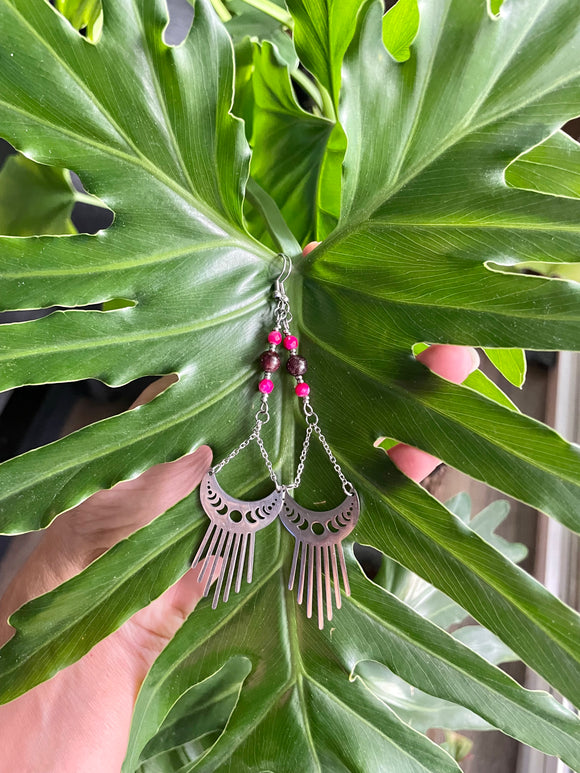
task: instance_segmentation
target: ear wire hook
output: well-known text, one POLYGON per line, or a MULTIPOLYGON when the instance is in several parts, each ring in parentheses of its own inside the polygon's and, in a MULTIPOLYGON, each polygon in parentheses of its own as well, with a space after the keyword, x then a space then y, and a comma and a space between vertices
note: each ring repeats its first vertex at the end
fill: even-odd
POLYGON ((279 253, 278 256, 282 258, 284 262, 282 270, 275 282, 275 297, 286 297, 286 293, 284 285, 285 281, 290 277, 293 268, 291 259, 285 253, 279 253))

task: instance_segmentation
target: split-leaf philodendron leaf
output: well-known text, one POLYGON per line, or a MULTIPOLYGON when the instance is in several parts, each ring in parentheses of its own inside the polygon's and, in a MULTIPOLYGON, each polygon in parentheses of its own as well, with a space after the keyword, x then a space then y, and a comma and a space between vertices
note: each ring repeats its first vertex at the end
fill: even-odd
POLYGON ((20 155, 9 155, 0 171, 0 235, 29 236, 41 234, 68 234, 77 233, 70 216, 76 199, 69 172, 61 168, 38 164, 20 155))
MULTIPOLYGON (((476 0, 423 1, 418 32, 405 62, 396 62, 383 44, 383 6, 381 0, 290 0, 295 46, 323 103, 323 115, 304 115, 294 103, 285 73, 278 80, 284 120, 253 119, 262 169, 269 149, 289 145, 271 131, 297 132, 307 154, 306 127, 339 121, 328 137, 345 136, 324 154, 317 128, 311 150, 314 182, 318 163, 333 169, 319 177, 319 192, 283 212, 298 240, 338 222, 321 246, 303 260, 295 249, 290 291, 300 348, 309 360, 313 402, 336 456, 361 495, 363 510, 354 536, 438 587, 574 703, 580 703, 579 617, 465 523, 397 471, 374 441, 384 436, 415 445, 580 532, 580 453, 550 429, 468 387, 440 379, 412 357, 416 342, 474 345, 490 349, 580 349, 580 287, 573 281, 519 273, 520 266, 567 278, 580 256, 580 203, 573 195, 577 173, 560 170, 542 185, 541 164, 575 154, 560 139, 507 167, 580 112, 580 9, 568 0, 507 0, 503 5, 476 0), (534 164, 533 176, 513 177, 517 164, 534 164), (342 161, 342 190, 328 189, 335 177, 342 161)), ((1 302, 6 310, 64 307, 38 321, 0 326, 0 388, 92 378, 116 386, 145 375, 177 373, 180 380, 147 405, 88 427, 0 466, 0 529, 9 534, 42 528, 94 492, 208 443, 219 460, 249 434, 255 410, 257 370, 254 364, 272 320, 271 285, 281 266, 273 251, 247 232, 243 209, 251 155, 242 122, 232 114, 234 62, 231 39, 207 0, 196 0, 193 26, 181 47, 165 45, 166 9, 163 0, 104 0, 101 36, 90 41, 43 0, 0 0, 0 134, 32 160, 76 171, 87 188, 116 213, 112 227, 96 235, 0 237, 1 302), (135 304, 102 312, 78 308, 120 298, 135 304)), ((357 663, 376 660, 419 690, 467 708, 489 724, 580 769, 580 722, 545 693, 527 692, 492 664, 359 572, 349 546, 353 594, 322 633, 285 588, 292 541, 276 524, 258 535, 254 582, 214 611, 203 603, 156 662, 139 695, 125 771, 135 770, 157 731, 170 732, 172 707, 181 700, 201 714, 208 700, 205 679, 231 679, 231 717, 216 743, 197 751, 181 771, 459 771, 455 761, 373 695, 357 676, 357 663)), ((72 662, 183 574, 206 521, 194 494, 98 559, 83 573, 13 615, 17 634, 0 653, 0 697, 8 701, 72 662)), ((266 442, 286 478, 295 466, 303 432, 290 384, 279 383, 266 442)), ((341 492, 325 456, 315 444, 301 487, 305 502, 337 501, 341 492)), ((267 478, 258 453, 248 451, 223 472, 225 486, 238 493, 259 489, 267 478)), ((260 182, 279 189, 296 170, 283 162, 260 182)), ((518 382, 522 359, 501 355, 495 359, 518 382)), ((275 205, 253 189, 264 217, 275 205)), ((294 244, 284 225, 278 240, 294 244)), ((223 727, 223 712, 207 733, 223 727)))

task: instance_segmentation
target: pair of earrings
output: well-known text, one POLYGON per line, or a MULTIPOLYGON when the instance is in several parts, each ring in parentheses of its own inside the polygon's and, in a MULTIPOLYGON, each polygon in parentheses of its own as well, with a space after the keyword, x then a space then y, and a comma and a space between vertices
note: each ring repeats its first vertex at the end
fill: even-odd
POLYGON ((312 617, 315 586, 319 629, 323 629, 325 609, 327 620, 332 620, 333 608, 332 578, 336 608, 341 606, 339 566, 345 594, 350 592, 342 541, 354 528, 359 517, 360 505, 357 492, 345 476, 319 427, 319 419, 310 402, 310 386, 302 379, 307 370, 307 360, 298 354, 298 340, 289 330, 292 316, 284 284, 291 273, 291 260, 282 254, 284 267, 274 286, 275 310, 275 326, 268 336, 269 348, 259 358, 264 373, 258 387, 262 397, 251 434, 221 462, 208 470, 200 484, 200 501, 210 523, 192 562, 192 567, 204 561, 199 580, 205 582, 203 595, 207 597, 221 559, 212 605, 216 608, 223 590, 223 600, 227 602, 233 584, 235 592, 239 592, 245 574, 248 583, 252 581, 256 532, 266 527, 278 517, 295 540, 288 587, 292 591, 297 581, 298 604, 306 598, 307 617, 312 617), (274 387, 271 375, 280 368, 281 360, 276 348, 281 344, 288 350, 287 370, 296 380, 295 393, 301 401, 306 423, 306 432, 294 480, 285 486, 279 481, 261 436, 262 427, 269 421, 268 397, 274 387), (341 505, 331 510, 323 512, 310 510, 297 503, 289 493, 300 485, 312 435, 316 435, 340 479, 345 498, 341 505), (247 501, 231 497, 218 485, 217 474, 254 440, 257 444, 275 488, 271 494, 261 500, 247 501))

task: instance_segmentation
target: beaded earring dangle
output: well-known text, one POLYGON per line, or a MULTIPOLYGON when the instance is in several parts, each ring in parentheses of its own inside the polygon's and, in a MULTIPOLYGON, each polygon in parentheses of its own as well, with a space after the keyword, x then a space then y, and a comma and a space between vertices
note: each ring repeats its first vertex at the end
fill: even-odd
POLYGON ((197 565, 204 556, 205 563, 199 578, 206 579, 203 595, 207 597, 220 557, 222 561, 213 600, 213 609, 217 606, 226 573, 227 577, 223 598, 226 602, 236 573, 235 591, 239 592, 243 575, 246 552, 248 552, 247 581, 251 582, 253 569, 255 533, 272 523, 278 516, 295 541, 288 588, 293 590, 298 572, 297 598, 301 605, 305 595, 307 617, 312 617, 315 583, 319 629, 324 627, 324 611, 329 622, 333 614, 331 574, 336 608, 341 607, 339 564, 345 595, 351 595, 341 541, 352 532, 358 520, 360 508, 357 492, 345 476, 319 425, 319 419, 310 402, 310 388, 303 377, 308 368, 307 360, 298 353, 298 340, 290 331, 292 316, 284 284, 293 269, 290 259, 282 253, 283 269, 274 286, 275 310, 275 326, 268 336, 269 348, 259 358, 264 373, 258 385, 261 396, 261 403, 255 417, 256 422, 250 436, 223 460, 207 472, 200 485, 201 505, 211 521, 191 566, 197 565), (285 486, 279 482, 261 437, 261 428, 269 420, 268 397, 274 387, 271 375, 280 368, 281 360, 277 348, 281 343, 288 352, 286 370, 296 379, 295 394, 301 399, 306 425, 306 431, 294 480, 285 486), (340 506, 323 512, 306 509, 288 493, 299 487, 313 434, 317 437, 340 479, 345 498, 340 506), (221 469, 253 441, 257 443, 276 490, 262 500, 248 502, 230 497, 219 485, 216 478, 221 469))
POLYGON ((235 593, 240 591, 247 555, 246 579, 249 584, 252 580, 256 532, 271 524, 280 513, 286 489, 279 481, 261 436, 261 429, 269 420, 268 396, 274 387, 270 375, 280 365, 278 356, 272 348, 268 353, 273 358, 278 357, 278 365, 265 371, 259 386, 261 401, 255 416, 255 424, 249 436, 222 461, 208 470, 200 484, 200 501, 211 522, 193 559, 192 568, 205 558, 205 562, 199 576, 199 582, 205 581, 203 596, 207 596, 215 576, 218 560, 222 560, 211 607, 217 607, 223 583, 227 573, 223 597, 224 602, 228 600, 235 573, 235 593), (217 474, 244 449, 253 441, 257 443, 275 488, 271 494, 260 500, 250 501, 241 500, 228 495, 217 482, 217 474))

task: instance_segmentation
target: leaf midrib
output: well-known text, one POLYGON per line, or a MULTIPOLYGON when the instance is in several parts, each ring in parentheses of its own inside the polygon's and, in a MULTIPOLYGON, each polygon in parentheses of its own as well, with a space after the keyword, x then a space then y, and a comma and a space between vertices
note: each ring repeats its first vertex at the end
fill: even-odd
MULTIPOLYGON (((371 224, 400 228, 418 229, 423 228, 431 230, 436 229, 450 229, 465 230, 472 229, 492 231, 497 230, 531 231, 548 232, 557 231, 575 233, 580 233, 580 224, 568 224, 564 225, 547 223, 534 223, 530 222, 518 223, 503 223, 493 220, 477 222, 461 222, 447 221, 443 222, 411 221, 403 221, 374 219, 371 224)), ((553 194, 538 192, 527 188, 526 193, 538 195, 558 197, 553 194)), ((520 190, 506 185, 505 189, 509 191, 520 190)))
MULTIPOLYGON (((441 302, 433 303, 427 303, 420 299, 409 300, 405 298, 399 298, 377 294, 365 289, 346 285, 328 278, 324 278, 317 276, 316 281, 321 285, 325 283, 339 288, 342 292, 353 295, 361 295, 388 304, 407 306, 439 309, 443 308, 473 314, 483 314, 490 316, 506 317, 511 320, 515 317, 527 320, 534 318, 514 310, 506 311, 496 308, 492 310, 447 304, 441 302)), ((521 277, 521 281, 531 282, 536 281, 550 282, 554 281, 543 277, 516 275, 509 276, 521 277)), ((569 323, 572 318, 570 314, 559 317, 552 314, 551 319, 569 323)), ((327 346, 323 344, 304 326, 309 338, 326 350, 327 346)), ((336 351, 329 348, 328 351, 336 351)), ((365 371, 361 367, 361 373, 365 371)))
POLYGON ((318 770, 323 773, 322 767, 316 749, 306 708, 306 701, 304 691, 304 676, 307 675, 301 655, 299 638, 297 633, 298 629, 296 610, 297 602, 292 594, 291 599, 289 599, 290 592, 284 586, 283 594, 285 611, 286 613, 285 618, 289 636, 290 652, 294 682, 298 691, 300 705, 302 709, 303 728, 308 745, 311 751, 312 760, 316 763, 318 770))

